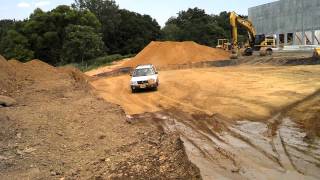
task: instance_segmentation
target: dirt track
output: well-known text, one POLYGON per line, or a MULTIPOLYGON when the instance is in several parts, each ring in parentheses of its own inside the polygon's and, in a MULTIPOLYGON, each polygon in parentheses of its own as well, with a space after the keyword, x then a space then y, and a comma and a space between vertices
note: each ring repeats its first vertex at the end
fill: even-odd
MULTIPOLYGON (((169 132, 179 133, 185 144, 189 157, 200 169, 203 179, 221 178, 232 179, 277 179, 281 178, 292 179, 319 179, 320 161, 320 141, 316 138, 306 142, 308 135, 303 128, 304 123, 288 112, 297 105, 302 103, 310 97, 319 97, 320 81, 320 65, 312 66, 279 67, 271 66, 243 66, 219 68, 208 68, 164 71, 160 71, 160 89, 156 92, 144 92, 131 94, 129 87, 130 76, 126 75, 95 80, 91 83, 98 91, 102 97, 109 101, 120 105, 125 109, 126 113, 132 115, 132 121, 158 124, 169 132)), ((305 111, 311 107, 307 106, 298 111, 305 111)), ((318 113, 320 108, 315 108, 312 113, 318 113)), ((313 107, 317 105, 319 101, 315 101, 313 107)))
POLYGON ((158 92, 145 92, 132 94, 129 87, 130 76, 126 75, 109 78, 102 78, 91 83, 101 94, 107 100, 122 106, 128 114, 139 114, 145 112, 153 112, 158 111, 164 108, 178 108, 182 110, 207 112, 208 114, 219 113, 236 120, 245 118, 254 119, 265 119, 269 117, 276 111, 314 92, 320 88, 320 66, 273 67, 264 67, 243 66, 239 67, 212 68, 202 69, 194 69, 167 71, 160 72, 160 86, 158 92))

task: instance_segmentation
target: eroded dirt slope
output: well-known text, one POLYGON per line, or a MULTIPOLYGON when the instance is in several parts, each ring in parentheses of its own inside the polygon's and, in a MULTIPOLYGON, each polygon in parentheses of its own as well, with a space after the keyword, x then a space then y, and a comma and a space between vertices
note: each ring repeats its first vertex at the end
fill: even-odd
POLYGON ((98 97, 92 92, 92 88, 87 82, 87 78, 76 69, 58 69, 36 60, 23 64, 16 61, 7 61, 0 57, 0 95, 10 96, 17 101, 17 105, 10 107, 0 107, 0 179, 117 179, 144 179, 148 178, 159 179, 201 179, 198 168, 191 164, 187 157, 183 144, 178 135, 165 133, 161 128, 146 123, 134 124, 128 123, 125 113, 118 105, 111 104, 98 97))

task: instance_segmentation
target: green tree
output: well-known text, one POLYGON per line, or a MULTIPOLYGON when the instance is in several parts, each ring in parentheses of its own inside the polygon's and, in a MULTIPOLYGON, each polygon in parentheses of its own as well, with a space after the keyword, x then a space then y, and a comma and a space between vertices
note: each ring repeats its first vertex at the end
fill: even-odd
POLYGON ((92 12, 98 19, 102 25, 101 30, 103 36, 103 40, 107 48, 107 52, 112 53, 116 52, 118 47, 118 43, 116 39, 116 34, 118 30, 120 22, 121 22, 121 17, 118 6, 114 0, 76 0, 72 7, 75 7, 81 10, 88 10, 92 12))
POLYGON ((95 15, 87 10, 80 10, 74 9, 68 6, 63 5, 57 7, 49 12, 45 12, 40 9, 36 9, 30 16, 28 20, 24 22, 23 26, 19 29, 25 36, 29 38, 30 46, 33 51, 36 58, 43 60, 49 63, 55 65, 68 63, 63 60, 68 59, 61 56, 64 43, 67 33, 66 28, 71 25, 78 25, 91 27, 96 34, 100 31, 101 25, 99 21, 95 16, 95 15))
POLYGON ((5 33, 11 29, 13 29, 13 27, 15 23, 15 21, 14 20, 10 20, 4 19, 5 20, 0 20, 0 40, 7 34, 5 33))
POLYGON ((14 30, 9 30, 3 38, 0 43, 0 48, 1 52, 0 53, 4 55, 7 59, 11 59, 13 58, 18 59, 23 61, 27 61, 28 60, 33 59, 33 51, 29 50, 29 43, 27 38, 21 34, 14 30))
POLYGON ((95 57, 99 56, 102 54, 104 45, 101 36, 95 32, 94 28, 88 26, 74 25, 69 25, 66 29, 66 38, 63 45, 62 52, 62 57, 60 57, 64 59, 64 62, 71 63, 77 63, 81 62, 83 64, 85 60, 91 59, 95 57))
POLYGON ((161 35, 163 38, 161 39, 166 40, 175 41, 179 41, 183 40, 182 33, 182 31, 176 24, 172 23, 168 23, 161 31, 161 35))
MULTIPOLYGON (((231 39, 231 29, 229 21, 229 13, 224 11, 217 15, 210 15, 206 14, 204 10, 198 8, 194 8, 179 12, 177 17, 172 17, 167 21, 165 26, 162 30, 162 40, 169 40, 184 41, 191 40, 196 42, 202 44, 210 46, 216 46, 217 40, 221 38, 231 39)), ((242 40, 246 37, 246 32, 243 28, 239 27, 239 39, 242 40)))
POLYGON ((143 15, 123 9, 120 9, 114 0, 76 0, 73 6, 79 9, 85 9, 89 10, 97 16, 102 25, 103 40, 107 48, 107 52, 113 54, 118 53, 122 54, 135 53, 139 52, 143 47, 147 45, 150 41, 158 39, 160 36, 160 27, 158 23, 148 15, 143 15))
POLYGON ((215 45, 216 39, 223 36, 224 29, 220 28, 217 22, 210 15, 206 14, 204 10, 197 8, 190 9, 186 11, 182 11, 178 13, 178 17, 174 18, 170 18, 163 29, 164 39, 170 40, 170 39, 182 41, 187 40, 191 40, 201 44, 210 45, 215 45))
MULTIPOLYGON (((224 29, 224 37, 231 40, 232 37, 231 36, 232 32, 231 34, 232 29, 230 25, 230 22, 229 17, 230 13, 225 11, 223 11, 218 15, 214 15, 212 16, 217 22, 220 27, 224 29)), ((246 29, 240 26, 239 25, 238 30, 239 38, 238 36, 239 42, 245 42, 247 39, 248 34, 246 29)), ((249 18, 246 16, 245 16, 241 16, 245 19, 249 18)))
POLYGON ((131 12, 127 10, 120 10, 121 18, 121 22, 119 25, 118 30, 115 35, 115 39, 117 43, 116 50, 115 48, 114 53, 127 54, 137 53, 146 46, 149 42, 156 40, 160 37, 160 27, 157 22, 148 15, 142 15, 138 13, 131 12))

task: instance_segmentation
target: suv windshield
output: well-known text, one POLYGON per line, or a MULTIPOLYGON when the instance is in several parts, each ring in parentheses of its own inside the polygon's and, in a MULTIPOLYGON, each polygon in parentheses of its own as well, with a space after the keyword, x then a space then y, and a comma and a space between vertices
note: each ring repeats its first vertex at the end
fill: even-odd
POLYGON ((137 77, 144 76, 154 75, 155 74, 152 68, 144 68, 142 69, 136 69, 133 74, 133 77, 137 77))

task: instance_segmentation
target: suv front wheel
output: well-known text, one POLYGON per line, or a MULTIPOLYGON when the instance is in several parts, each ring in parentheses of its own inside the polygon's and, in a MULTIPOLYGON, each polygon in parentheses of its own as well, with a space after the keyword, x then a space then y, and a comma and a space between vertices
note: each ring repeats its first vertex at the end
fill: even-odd
POLYGON ((132 93, 136 93, 138 91, 136 89, 132 88, 131 89, 132 93))

